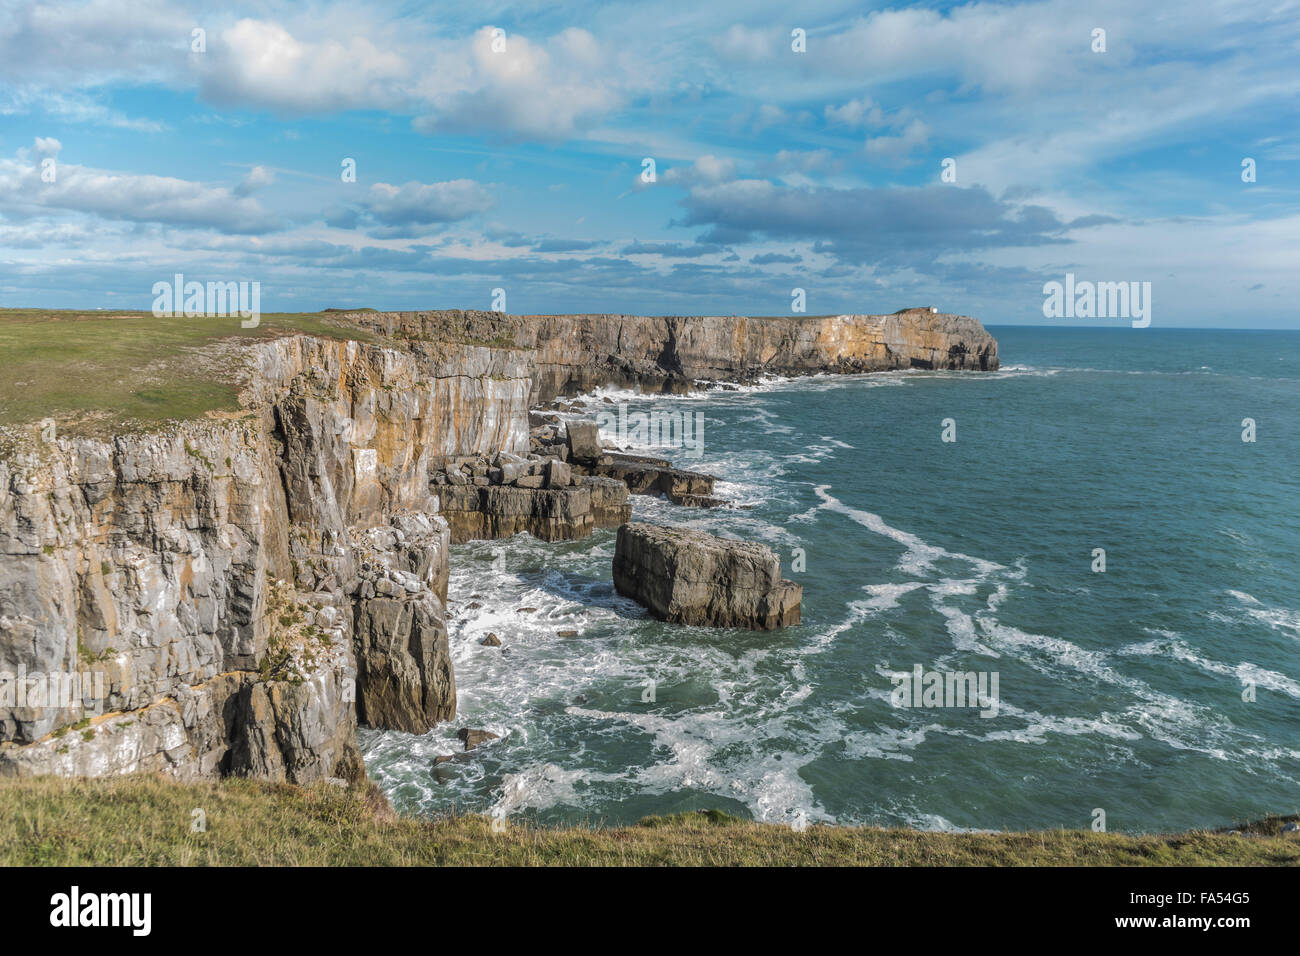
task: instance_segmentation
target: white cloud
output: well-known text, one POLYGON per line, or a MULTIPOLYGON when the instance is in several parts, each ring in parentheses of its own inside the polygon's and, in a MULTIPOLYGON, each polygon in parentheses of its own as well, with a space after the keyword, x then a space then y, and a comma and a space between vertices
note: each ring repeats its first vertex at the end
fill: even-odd
POLYGON ((244 180, 233 190, 234 194, 241 197, 250 195, 257 190, 273 183, 275 179, 275 174, 273 170, 264 166, 258 165, 251 168, 244 180))
POLYGON ((200 74, 202 95, 218 103, 264 106, 281 112, 328 112, 360 108, 401 108, 405 99, 404 88, 412 70, 401 54, 380 48, 364 36, 310 40, 299 39, 277 22, 242 18, 210 44, 207 53, 194 59, 200 74))
POLYGON ((737 168, 734 160, 707 154, 696 159, 694 163, 688 166, 675 166, 665 171, 661 178, 663 182, 684 187, 722 183, 735 179, 737 168))
MULTIPOLYGON (((12 217, 27 218, 59 211, 81 213, 106 219, 205 228, 237 233, 270 231, 279 227, 276 217, 262 208, 255 199, 237 196, 230 189, 169 177, 110 172, 63 162, 54 165, 54 182, 43 180, 40 162, 29 161, 22 150, 15 159, 0 159, 0 208, 12 217)), ((60 146, 57 140, 39 139, 35 147, 41 159, 55 154, 60 146)))
POLYGON ((917 149, 923 148, 928 145, 930 132, 929 127, 919 119, 911 119, 897 135, 887 135, 868 138, 864 147, 868 155, 893 159, 904 159, 917 149))
POLYGON ((367 211, 377 220, 387 225, 424 224, 452 222, 489 209, 495 201, 491 191, 473 180, 461 179, 452 181, 432 183, 409 182, 399 187, 384 183, 372 185, 366 204, 367 211))
POLYGON ((39 137, 35 137, 33 153, 39 158, 56 157, 62 148, 62 144, 58 139, 51 137, 39 137))
POLYGON ((475 131, 507 139, 521 137, 552 141, 569 138, 581 129, 589 128, 622 101, 619 85, 621 70, 589 32, 571 27, 541 45, 521 35, 506 35, 504 51, 493 50, 493 27, 483 27, 471 38, 468 61, 449 70, 435 69, 422 78, 419 91, 430 109, 415 122, 419 131, 475 131))
POLYGON ((851 100, 839 107, 827 106, 824 111, 827 122, 832 125, 843 125, 852 129, 883 125, 884 120, 883 111, 868 98, 865 97, 851 100))
POLYGON ((450 181, 430 183, 411 181, 399 186, 386 183, 375 183, 357 205, 327 210, 326 223, 336 228, 351 229, 362 228, 372 236, 388 238, 407 238, 427 234, 447 224, 458 222, 486 211, 495 205, 495 196, 489 188, 473 180, 460 179, 450 181))
POLYGON ((778 48, 779 42, 782 36, 781 32, 773 28, 757 29, 735 23, 713 42, 717 52, 729 60, 754 63, 770 59, 778 48))
POLYGON ((132 0, 123 3, 112 0, 92 0, 88 2, 30 3, 7 4, 0 12, 0 76, 15 84, 51 85, 66 89, 96 85, 127 76, 138 82, 172 78, 183 65, 191 29, 194 25, 193 15, 174 9, 162 0, 132 0))

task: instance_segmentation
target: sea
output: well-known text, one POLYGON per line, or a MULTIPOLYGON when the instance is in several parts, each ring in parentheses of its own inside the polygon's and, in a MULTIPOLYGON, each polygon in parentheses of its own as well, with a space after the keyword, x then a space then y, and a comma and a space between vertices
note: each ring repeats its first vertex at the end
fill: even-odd
POLYGON ((633 495, 634 518, 768 544, 781 558, 783 575, 803 585, 802 624, 770 633, 660 623, 612 587, 613 529, 567 544, 521 536, 452 547, 448 624, 458 692, 457 718, 422 735, 364 729, 359 733, 368 772, 403 813, 426 816, 473 812, 543 824, 624 825, 648 816, 711 808, 763 822, 901 826, 930 830, 1013 830, 1072 827, 1137 833, 1228 826, 1300 806, 1300 332, 1007 327, 993 327, 1003 366, 993 373, 914 371, 765 380, 752 386, 659 397, 607 388, 587 397, 588 409, 703 416, 699 449, 637 446, 718 477, 717 494, 732 506, 702 510, 633 495), (434 765, 436 755, 460 753, 459 727, 486 728, 501 737, 457 760, 434 765), (501 648, 478 643, 494 632, 501 648))

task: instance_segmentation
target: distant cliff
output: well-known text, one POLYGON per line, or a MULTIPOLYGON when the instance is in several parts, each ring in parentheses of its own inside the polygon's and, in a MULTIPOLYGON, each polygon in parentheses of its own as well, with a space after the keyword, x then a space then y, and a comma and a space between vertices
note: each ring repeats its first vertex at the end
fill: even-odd
POLYGON ((997 342, 976 319, 913 309, 887 315, 749 318, 737 316, 663 317, 598 314, 516 316, 492 312, 450 310, 446 311, 348 314, 361 326, 388 336, 441 341, 489 342, 529 350, 533 369, 533 401, 546 401, 558 395, 575 394, 607 383, 653 390, 683 390, 697 380, 751 381, 763 375, 804 375, 822 372, 851 373, 904 369, 997 370, 997 342))
MULTIPOLYGON (((458 457, 529 453, 529 405, 607 383, 678 391, 699 379, 750 380, 760 375, 909 368, 996 369, 997 344, 974 319, 925 312, 804 319, 662 318, 604 315, 530 316, 444 311, 348 314, 347 319, 377 335, 369 343, 296 334, 236 346, 243 409, 147 430, 122 428, 110 438, 44 438, 39 428, 8 428, 0 436, 0 775, 105 775, 145 770, 185 777, 241 775, 303 783, 326 778, 358 779, 365 773, 355 741, 357 723, 418 733, 454 716, 456 694, 444 618, 449 532, 430 482, 432 471, 458 457), (76 694, 61 696, 54 684, 81 674, 76 694)), ((593 495, 591 480, 574 490, 539 494, 593 495)))

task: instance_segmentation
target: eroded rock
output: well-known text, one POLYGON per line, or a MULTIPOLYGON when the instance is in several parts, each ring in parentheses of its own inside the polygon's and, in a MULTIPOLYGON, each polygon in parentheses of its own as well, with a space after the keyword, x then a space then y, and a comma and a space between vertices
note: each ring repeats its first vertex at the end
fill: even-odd
POLYGON ((781 578, 779 558, 765 545, 716 537, 697 530, 633 523, 619 527, 612 569, 616 591, 639 602, 660 619, 683 624, 768 630, 800 623, 801 585, 781 578))

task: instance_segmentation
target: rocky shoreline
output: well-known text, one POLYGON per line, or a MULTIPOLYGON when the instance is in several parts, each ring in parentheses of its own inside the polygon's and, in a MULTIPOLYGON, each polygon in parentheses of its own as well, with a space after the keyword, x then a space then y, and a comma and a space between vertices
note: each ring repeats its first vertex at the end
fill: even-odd
MULTIPOLYGON (((539 406, 607 384, 658 392, 687 390, 702 381, 908 368, 997 369, 997 344, 974 319, 913 309, 892 315, 754 319, 741 317, 667 318, 605 315, 519 316, 453 310, 415 313, 349 313, 343 317, 376 341, 334 340, 300 333, 240 347, 243 410, 146 432, 124 429, 108 439, 39 437, 35 429, 10 430, 0 472, 0 776, 100 776, 155 770, 184 779, 234 775, 301 783, 361 780, 366 773, 356 743, 357 723, 418 734, 455 716, 456 695, 445 620, 449 544, 526 532, 546 540, 573 540, 630 521, 632 494, 658 494, 682 505, 717 506, 711 476, 676 468, 668 460, 601 448, 593 426, 559 428, 539 406), (59 676, 93 676, 105 692, 91 703, 56 692, 59 676)), ((797 622, 797 605, 784 598, 760 613, 748 598, 716 619, 797 622)))

